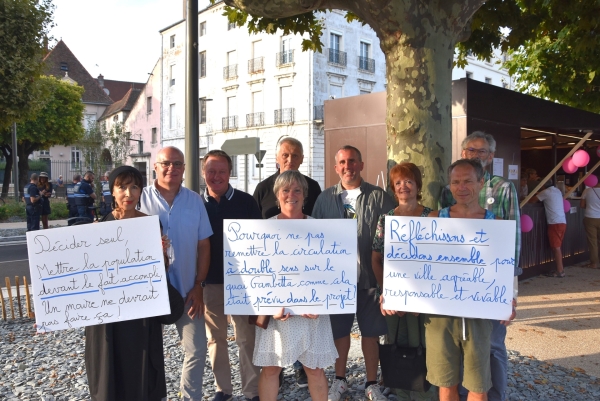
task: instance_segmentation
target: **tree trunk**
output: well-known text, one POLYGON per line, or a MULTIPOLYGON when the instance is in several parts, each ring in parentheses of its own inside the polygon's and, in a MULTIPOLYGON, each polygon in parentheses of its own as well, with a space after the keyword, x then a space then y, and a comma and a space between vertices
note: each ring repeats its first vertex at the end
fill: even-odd
POLYGON ((447 181, 446 168, 450 165, 452 155, 451 114, 452 88, 451 82, 454 45, 453 33, 447 33, 431 26, 431 31, 424 43, 415 45, 414 41, 399 39, 404 35, 387 34, 382 40, 382 48, 385 47, 387 84, 387 113, 386 117, 387 135, 388 171, 397 163, 404 161, 412 162, 423 171, 423 204, 436 209, 441 188, 447 181))
POLYGON ((6 161, 5 166, 4 173, 4 177, 2 189, 0 197, 3 198, 7 198, 11 180, 13 163, 12 152, 12 148, 8 145, 0 145, 0 150, 6 161))
POLYGON ((29 166, 28 159, 29 155, 33 152, 33 150, 29 151, 29 146, 26 144, 18 144, 17 148, 19 174, 18 188, 21 199, 24 195, 24 187, 29 181, 29 166))

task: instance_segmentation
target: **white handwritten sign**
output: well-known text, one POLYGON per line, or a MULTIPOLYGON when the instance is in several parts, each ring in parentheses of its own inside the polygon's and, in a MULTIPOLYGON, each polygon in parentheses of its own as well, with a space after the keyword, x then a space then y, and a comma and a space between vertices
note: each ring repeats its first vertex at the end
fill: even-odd
POLYGON ((324 220, 311 219, 287 220, 270 219, 266 220, 224 220, 224 279, 225 313, 237 315, 276 314, 282 307, 293 314, 328 314, 355 313, 356 307, 357 260, 357 229, 356 220, 348 219, 324 220))
POLYGON ((436 218, 419 218, 386 216, 385 227, 384 272, 384 304, 386 309, 464 317, 506 320, 512 313, 513 285, 516 228, 515 221, 474 219, 436 218))
POLYGON ((27 243, 38 332, 50 331, 170 314, 158 216, 150 216, 109 222, 27 232, 27 243))

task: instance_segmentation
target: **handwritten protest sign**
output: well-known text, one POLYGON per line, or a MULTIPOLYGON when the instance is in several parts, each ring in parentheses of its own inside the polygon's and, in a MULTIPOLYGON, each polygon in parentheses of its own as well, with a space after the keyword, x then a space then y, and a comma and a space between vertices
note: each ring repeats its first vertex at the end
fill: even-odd
POLYGON ((308 219, 302 220, 224 220, 224 279, 225 313, 236 315, 276 314, 282 307, 293 314, 329 314, 354 313, 356 308, 357 256, 357 231, 356 220, 347 219, 325 220, 308 219))
POLYGON ((37 327, 39 332, 49 331, 170 314, 158 216, 145 217, 39 231, 27 232, 27 242, 37 327))
POLYGON ((384 258, 384 304, 386 309, 437 314, 452 316, 506 320, 511 315, 512 307, 516 225, 514 221, 477 219, 425 218, 386 216, 384 258))

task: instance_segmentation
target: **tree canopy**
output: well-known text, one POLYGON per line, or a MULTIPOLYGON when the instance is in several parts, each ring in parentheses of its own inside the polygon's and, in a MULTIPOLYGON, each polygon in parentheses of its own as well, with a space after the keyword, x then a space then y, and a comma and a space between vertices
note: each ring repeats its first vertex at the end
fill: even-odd
POLYGON ((387 140, 389 165, 402 161, 411 161, 424 168, 425 202, 431 204, 436 192, 445 180, 445 168, 450 164, 450 134, 451 70, 455 56, 457 65, 465 66, 467 53, 471 53, 481 59, 491 59, 495 48, 510 53, 509 71, 516 76, 517 89, 552 100, 594 111, 600 110, 600 65, 596 62, 599 46, 600 1, 596 0, 454 0, 426 3, 415 0, 224 0, 228 6, 224 12, 240 26, 246 23, 250 32, 263 31, 274 34, 279 28, 286 33, 308 34, 302 49, 322 50, 320 39, 323 26, 315 12, 331 9, 346 10, 348 22, 357 19, 372 28, 380 40, 381 48, 386 57, 387 79, 387 140))
POLYGON ((17 153, 19 157, 19 173, 20 189, 27 180, 28 166, 28 157, 34 150, 47 149, 56 145, 68 145, 78 142, 83 136, 84 130, 82 122, 83 118, 84 105, 81 99, 84 89, 80 86, 49 76, 41 76, 39 80, 39 84, 47 94, 43 99, 43 103, 37 112, 27 120, 17 125, 17 138, 18 146, 17 153))
POLYGON ((45 49, 44 43, 48 33, 52 26, 52 15, 54 7, 50 0, 3 0, 0 4, 0 89, 0 132, 7 130, 13 122, 18 122, 24 120, 35 105, 34 99, 38 98, 36 82, 43 70, 42 61, 45 49))

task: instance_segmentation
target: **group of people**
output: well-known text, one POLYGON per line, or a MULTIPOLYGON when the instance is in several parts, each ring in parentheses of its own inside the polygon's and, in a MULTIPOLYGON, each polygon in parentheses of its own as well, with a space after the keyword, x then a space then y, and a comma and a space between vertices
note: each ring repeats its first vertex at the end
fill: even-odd
MULTIPOLYGON (((215 380, 214 401, 232 400, 233 387, 227 340, 228 319, 224 312, 223 219, 356 219, 358 245, 356 314, 316 315, 293 315, 283 308, 258 323, 249 316, 231 316, 239 355, 239 366, 243 396, 250 401, 276 401, 283 367, 294 364, 298 386, 307 386, 313 400, 340 401, 347 390, 346 367, 351 342, 350 335, 355 318, 359 326, 366 373, 365 394, 369 400, 386 400, 378 383, 379 337, 387 334, 387 341, 410 345, 421 342, 427 347, 428 380, 435 386, 428 393, 412 395, 422 399, 459 400, 459 393, 471 400, 504 400, 507 382, 506 321, 427 315, 416 316, 386 309, 379 289, 383 286, 383 236, 385 215, 460 218, 513 219, 519 221, 517 193, 512 183, 484 171, 494 156, 495 142, 489 134, 475 132, 463 142, 463 156, 449 168, 449 184, 439 212, 421 205, 422 173, 415 164, 403 162, 390 171, 390 184, 395 200, 384 190, 368 183, 360 176, 365 166, 360 150, 348 144, 335 154, 335 170, 341 181, 321 192, 318 183, 298 171, 303 159, 302 142, 287 136, 278 143, 276 159, 279 170, 258 185, 253 196, 233 188, 229 182, 232 165, 231 158, 221 150, 210 151, 204 157, 202 168, 207 188, 202 196, 182 186, 185 163, 183 152, 174 147, 163 148, 157 155, 155 166, 156 178, 152 185, 142 188, 139 174, 133 167, 123 166, 109 174, 109 188, 114 210, 103 220, 158 215, 163 233, 172 250, 168 271, 169 283, 181 297, 182 308, 178 308, 177 296, 169 294, 172 312, 170 316, 93 326, 86 329, 86 359, 92 400, 160 400, 166 397, 160 323, 176 325, 184 352, 180 389, 183 400, 203 400, 203 379, 207 350, 215 380), (335 366, 335 375, 329 387, 324 368, 335 366)), ((514 275, 518 274, 520 238, 517 234, 514 275)), ((398 399, 410 399, 410 392, 397 389, 398 399)), ((515 285, 512 320, 515 315, 517 290, 515 285)))

